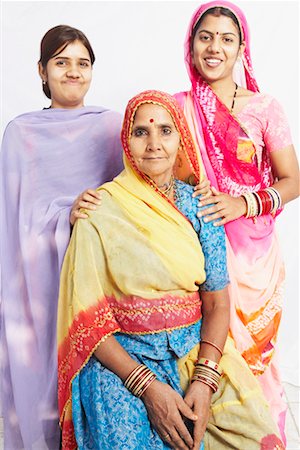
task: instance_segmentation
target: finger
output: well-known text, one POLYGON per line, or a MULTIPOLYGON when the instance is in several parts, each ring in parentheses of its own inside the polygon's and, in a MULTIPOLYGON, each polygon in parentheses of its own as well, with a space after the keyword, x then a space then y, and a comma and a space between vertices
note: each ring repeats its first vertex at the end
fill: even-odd
POLYGON ((97 208, 98 207, 94 204, 84 201, 80 201, 78 204, 78 208, 76 209, 83 208, 83 209, 96 210, 97 208))
MULTIPOLYGON (((181 397, 178 400, 177 405, 178 409, 182 415, 188 419, 193 420, 191 421, 196 421, 198 418, 196 414, 193 411, 181 397)), ((182 422, 184 425, 183 421, 182 422)))
POLYGON ((212 194, 211 190, 209 189, 197 189, 197 191, 196 189, 192 195, 192 197, 197 197, 201 195, 202 195, 201 199, 206 197, 208 196, 209 198, 212 194))
POLYGON ((176 430, 177 429, 173 429, 173 430, 169 432, 170 437, 170 441, 167 441, 172 448, 174 448, 182 450, 188 450, 192 448, 193 444, 193 439, 192 441, 192 445, 190 446, 188 446, 176 430))
POLYGON ((210 204, 214 204, 219 203, 222 199, 222 198, 214 196, 211 196, 207 197, 203 197, 199 200, 198 205, 198 207, 206 206, 210 204))
POLYGON ((205 217, 203 219, 204 222, 207 223, 216 221, 218 219, 224 220, 224 211, 220 210, 215 213, 205 217))
POLYGON ((204 200, 205 199, 211 198, 213 195, 211 190, 209 190, 206 194, 202 194, 200 201, 204 200))
POLYGON ((84 193, 82 197, 82 201, 83 199, 84 201, 99 205, 100 203, 101 205, 101 197, 100 199, 87 193, 84 193))
POLYGON ((75 219, 80 218, 87 218, 90 217, 86 214, 82 212, 76 211, 75 210, 73 214, 72 214, 75 219))
POLYGON ((96 198, 101 200, 102 199, 102 195, 100 191, 93 189, 88 189, 88 190, 84 192, 87 193, 93 197, 97 197, 96 198))
POLYGON ((225 217, 220 220, 218 220, 212 224, 214 225, 212 226, 218 227, 226 224, 231 221, 230 220, 228 217, 225 217))
POLYGON ((216 205, 208 207, 209 208, 201 209, 201 210, 197 212, 197 216, 200 217, 205 217, 210 215, 215 214, 221 211, 220 205, 216 204, 216 205))
POLYGON ((215 195, 221 195, 221 192, 217 190, 214 186, 211 186, 212 193, 215 195))
POLYGON ((182 423, 178 423, 178 424, 176 427, 178 433, 181 438, 189 448, 192 448, 194 443, 193 444, 193 439, 189 431, 183 421, 182 423))
POLYGON ((204 434, 205 428, 203 423, 199 420, 194 424, 194 434, 193 432, 194 443, 193 450, 199 450, 204 434))

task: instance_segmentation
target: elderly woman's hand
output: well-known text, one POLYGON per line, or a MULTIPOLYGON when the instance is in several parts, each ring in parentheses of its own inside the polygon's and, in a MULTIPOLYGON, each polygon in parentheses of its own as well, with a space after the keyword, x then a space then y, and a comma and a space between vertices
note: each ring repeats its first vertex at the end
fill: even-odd
POLYGON ((191 450, 199 450, 209 418, 212 393, 211 388, 205 384, 198 381, 194 381, 189 387, 186 393, 184 400, 189 407, 191 408, 198 418, 194 423, 194 428, 193 435, 194 445, 191 450))
POLYGON ((159 381, 155 380, 141 397, 147 409, 149 420, 160 436, 172 449, 185 450, 192 449, 194 444, 191 436, 183 420, 182 416, 183 416, 192 421, 198 420, 197 418, 191 409, 179 394, 168 385, 159 381))
POLYGON ((211 184, 209 180, 205 177, 199 184, 194 187, 194 192, 192 196, 195 197, 202 195, 202 199, 209 197, 212 195, 211 186, 211 184))
POLYGON ((245 200, 241 197, 233 197, 228 194, 217 191, 213 186, 211 189, 213 194, 214 195, 206 198, 201 198, 198 204, 199 207, 210 205, 209 207, 201 210, 197 213, 198 217, 202 217, 206 216, 203 220, 206 222, 214 221, 214 226, 221 226, 242 216, 245 215, 247 209, 245 200))
POLYGON ((70 222, 72 227, 78 218, 86 218, 89 216, 79 210, 82 208, 89 210, 96 210, 97 206, 101 205, 101 193, 96 190, 92 189, 88 189, 80 194, 76 199, 73 204, 70 214, 70 222))

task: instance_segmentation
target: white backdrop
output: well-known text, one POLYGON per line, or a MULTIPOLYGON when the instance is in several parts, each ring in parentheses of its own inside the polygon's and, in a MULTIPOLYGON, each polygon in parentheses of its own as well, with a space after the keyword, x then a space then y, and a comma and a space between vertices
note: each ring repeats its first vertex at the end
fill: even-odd
MULTIPOLYGON (((200 3, 185 1, 56 1, 2 1, 1 129, 16 115, 48 106, 49 102, 43 94, 37 71, 37 62, 39 58, 39 43, 45 32, 54 25, 67 24, 78 28, 87 34, 96 54, 96 62, 94 66, 93 83, 86 100, 87 105, 103 105, 122 112, 129 98, 140 91, 151 88, 163 90, 172 93, 188 89, 190 85, 183 61, 183 42, 190 17, 200 3)), ((291 128, 295 144, 298 148, 298 135, 299 113, 298 109, 299 79, 298 57, 299 51, 299 6, 298 1, 253 1, 235 1, 244 10, 250 26, 252 43, 251 49, 255 72, 261 91, 275 96, 284 106, 291 128)), ((287 280, 284 311, 280 334, 280 355, 283 380, 299 385, 298 371, 299 313, 299 261, 298 257, 299 241, 299 218, 297 202, 288 205, 278 221, 278 229, 286 262, 287 280)))

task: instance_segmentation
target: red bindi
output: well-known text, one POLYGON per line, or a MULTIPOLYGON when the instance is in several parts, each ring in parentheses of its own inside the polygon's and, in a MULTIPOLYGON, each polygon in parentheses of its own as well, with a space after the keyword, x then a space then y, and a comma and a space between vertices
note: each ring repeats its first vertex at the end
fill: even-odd
POLYGON ((154 119, 152 117, 150 120, 150 123, 153 123, 154 121, 154 119))

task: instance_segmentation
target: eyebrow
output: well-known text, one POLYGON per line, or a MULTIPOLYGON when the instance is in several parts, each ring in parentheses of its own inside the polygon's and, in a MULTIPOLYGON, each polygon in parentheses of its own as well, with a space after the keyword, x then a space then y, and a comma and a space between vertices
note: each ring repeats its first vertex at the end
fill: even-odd
MULTIPOLYGON (((212 35, 216 34, 212 32, 204 29, 200 29, 199 32, 199 33, 204 32, 209 34, 212 35)), ((223 33, 218 33, 223 36, 226 35, 231 35, 236 36, 238 35, 232 32, 227 32, 223 33)))
MULTIPOLYGON (((56 55, 58 56, 56 56, 51 59, 57 60, 58 59, 69 60, 72 58, 56 55)), ((78 58, 78 60, 82 61, 86 61, 90 62, 90 59, 86 58, 78 58)))
MULTIPOLYGON (((135 130, 141 128, 146 129, 144 130, 149 130, 150 128, 150 126, 142 124, 137 124, 133 126, 133 130, 135 130)), ((158 127, 162 128, 166 127, 170 127, 171 129, 172 125, 173 124, 167 123, 160 123, 162 124, 158 124, 158 127)), ((154 123, 156 126, 155 122, 154 123)), ((174 128, 174 125, 173 126, 174 128)))

